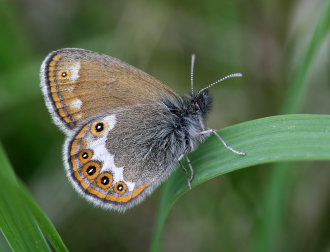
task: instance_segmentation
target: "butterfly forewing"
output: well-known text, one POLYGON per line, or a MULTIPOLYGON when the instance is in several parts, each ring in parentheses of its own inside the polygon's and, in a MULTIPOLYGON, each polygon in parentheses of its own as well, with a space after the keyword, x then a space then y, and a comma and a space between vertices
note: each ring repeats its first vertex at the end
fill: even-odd
POLYGON ((53 115, 55 121, 66 133, 78 125, 98 115, 111 110, 141 104, 148 104, 156 102, 161 98, 172 96, 176 96, 174 91, 153 77, 113 57, 82 49, 61 49, 48 55, 43 64, 41 70, 42 87, 47 103, 48 108, 53 115))

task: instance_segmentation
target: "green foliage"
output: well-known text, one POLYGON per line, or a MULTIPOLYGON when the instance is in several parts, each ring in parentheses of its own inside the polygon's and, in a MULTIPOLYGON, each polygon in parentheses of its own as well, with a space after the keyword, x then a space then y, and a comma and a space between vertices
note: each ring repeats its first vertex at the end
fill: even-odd
MULTIPOLYGON (((221 131, 225 139, 230 143, 235 143, 235 148, 247 152, 246 156, 238 156, 223 147, 221 142, 213 136, 195 152, 191 156, 192 164, 196 172, 193 186, 196 186, 209 180, 217 176, 240 169, 266 163, 286 161, 299 161, 330 160, 330 116, 322 115, 284 115, 280 116, 269 117, 243 123, 224 129, 221 131)), ((158 221, 156 229, 156 236, 153 246, 154 251, 160 250, 160 240, 165 221, 172 207, 177 199, 189 190, 185 178, 182 174, 182 170, 177 170, 170 178, 165 187, 160 207, 158 221)))
POLYGON ((0 182, 1 186, 0 195, 0 225, 2 233, 4 234, 9 245, 14 251, 52 251, 47 241, 49 241, 57 251, 67 251, 65 246, 55 228, 49 219, 34 200, 31 196, 16 178, 14 173, 8 161, 1 145, 0 146, 0 182))
POLYGON ((323 251, 329 248, 330 224, 329 204, 330 194, 327 179, 330 175, 327 162, 310 162, 330 159, 330 120, 329 113, 329 56, 330 1, 248 1, 155 1, 135 0, 95 2, 91 6, 90 1, 41 1, 38 6, 32 1, 22 0, 19 5, 13 1, 0 1, 0 138, 3 145, 0 149, 0 228, 3 235, 0 239, 0 251, 67 251, 62 239, 71 251, 146 251, 152 242, 152 250, 229 251, 323 251), (227 73, 242 72, 245 78, 232 80, 221 87, 215 86, 210 90, 214 98, 214 109, 209 119, 209 127, 216 128, 226 125, 234 125, 219 131, 225 140, 236 149, 248 152, 245 157, 238 156, 225 149, 216 137, 211 137, 189 156, 196 173, 192 191, 188 191, 186 177, 181 169, 177 169, 163 188, 159 206, 158 192, 140 205, 122 215, 91 207, 74 193, 64 174, 60 148, 64 137, 52 123, 43 102, 38 79, 39 65, 48 52, 62 47, 81 47, 115 56, 150 73, 181 93, 189 90, 189 61, 191 53, 197 53, 195 80, 198 88, 227 73), (158 218, 154 215, 159 207, 158 218))
MULTIPOLYGON (((287 163, 273 164, 271 172, 272 175, 269 181, 269 185, 264 195, 263 210, 266 216, 270 217, 267 221, 264 219, 256 233, 252 247, 252 251, 271 251, 276 249, 279 242, 282 238, 282 233, 285 232, 285 213, 289 203, 288 195, 294 182, 294 171, 295 165, 287 163)), ((293 80, 289 88, 288 94, 283 105, 282 110, 283 113, 298 113, 303 104, 303 101, 307 94, 310 88, 308 80, 313 64, 320 51, 320 49, 326 38, 329 34, 330 28, 330 1, 326 2, 312 36, 293 76, 293 80)))

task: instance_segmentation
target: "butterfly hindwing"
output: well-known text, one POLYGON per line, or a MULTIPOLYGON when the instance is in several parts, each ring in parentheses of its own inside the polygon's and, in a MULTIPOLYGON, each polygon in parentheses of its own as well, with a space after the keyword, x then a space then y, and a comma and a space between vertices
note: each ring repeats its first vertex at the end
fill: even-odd
POLYGON ((101 114, 114 109, 132 106, 139 104, 148 104, 153 103, 164 97, 177 95, 171 89, 153 77, 113 57, 82 49, 76 49, 69 48, 58 50, 50 53, 43 63, 41 69, 41 83, 47 106, 52 114, 57 125, 67 133, 72 131, 77 125, 81 125, 96 115, 101 114))
POLYGON ((96 118, 80 128, 73 136, 67 140, 65 152, 69 154, 65 159, 67 163, 67 173, 76 189, 94 203, 104 207, 119 210, 124 210, 136 204, 149 194, 163 181, 168 177, 179 155, 184 151, 183 146, 178 143, 164 142, 168 120, 171 115, 165 105, 143 105, 131 107, 127 109, 115 110, 105 115, 96 118), (170 151, 169 147, 176 147, 175 153, 170 151), (159 135, 158 139, 155 135, 159 135))

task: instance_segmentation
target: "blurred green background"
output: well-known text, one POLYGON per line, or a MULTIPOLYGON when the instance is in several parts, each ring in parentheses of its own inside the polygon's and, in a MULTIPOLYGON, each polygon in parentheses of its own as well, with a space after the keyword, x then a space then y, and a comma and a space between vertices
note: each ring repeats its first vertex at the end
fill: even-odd
MULTIPOLYGON (((27 185, 38 202, 52 220, 70 251, 147 251, 152 240, 160 197, 161 188, 141 204, 123 214, 107 211, 93 207, 75 193, 65 176, 61 154, 64 136, 52 122, 45 106, 39 86, 39 68, 42 61, 50 51, 65 47, 80 47, 114 56, 151 74, 182 94, 190 91, 190 58, 192 53, 196 53, 195 80, 197 88, 201 88, 213 81, 230 73, 242 72, 245 77, 227 81, 210 89, 214 99, 214 108, 208 119, 208 126, 218 129, 237 123, 281 113, 290 83, 327 0, 256 0, 158 1, 136 0, 111 1, 21 0, 0 0, 0 138, 18 177, 27 185)), ((330 251, 330 171, 328 162, 298 163, 289 169, 284 188, 269 194, 274 181, 279 187, 283 181, 276 181, 273 170, 267 165, 246 169, 213 179, 189 192, 176 203, 167 222, 164 232, 163 247, 165 251, 262 251, 265 242, 271 242, 265 246, 275 251, 330 251), (268 223, 277 224, 276 232, 270 232, 271 240, 264 232, 268 223), (268 202, 280 202, 272 211, 267 210, 268 202)), ((330 114, 329 58, 330 41, 327 36, 314 63, 308 80, 310 87, 299 113, 330 114)))

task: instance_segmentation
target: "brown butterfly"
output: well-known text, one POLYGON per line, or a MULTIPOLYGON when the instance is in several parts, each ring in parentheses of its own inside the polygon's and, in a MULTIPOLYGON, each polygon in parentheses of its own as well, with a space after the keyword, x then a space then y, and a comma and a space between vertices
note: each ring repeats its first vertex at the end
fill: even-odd
POLYGON ((93 203, 105 208, 123 211, 137 204, 150 194, 171 174, 176 164, 186 157, 191 171, 188 181, 189 187, 193 177, 193 170, 186 155, 196 149, 198 144, 213 132, 223 142, 226 147, 235 153, 241 155, 246 153, 237 151, 228 145, 215 130, 206 128, 205 123, 205 117, 210 108, 211 101, 207 89, 212 86, 228 78, 241 76, 241 74, 232 74, 215 82, 198 92, 194 92, 193 77, 194 55, 192 62, 192 93, 188 96, 180 96, 167 86, 148 74, 113 57, 82 49, 67 48, 54 51, 48 55, 41 66, 41 85, 47 106, 56 124, 63 130, 67 137, 64 147, 64 161, 68 178, 79 193, 93 203))

